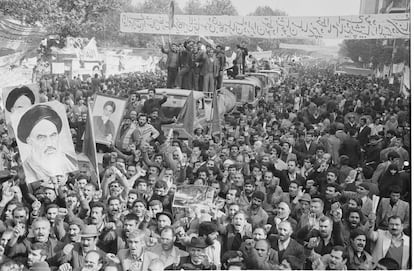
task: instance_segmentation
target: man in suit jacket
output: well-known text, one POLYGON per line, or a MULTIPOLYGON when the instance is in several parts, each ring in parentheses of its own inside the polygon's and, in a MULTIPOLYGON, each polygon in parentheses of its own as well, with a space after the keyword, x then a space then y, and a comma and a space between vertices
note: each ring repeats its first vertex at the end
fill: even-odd
POLYGON ((200 75, 204 76, 203 77, 203 91, 206 92, 214 92, 215 82, 214 84, 214 80, 217 76, 218 78, 219 70, 219 63, 217 59, 214 54, 214 51, 210 48, 207 53, 207 58, 204 59, 200 72, 200 75))
POLYGON ((363 117, 361 118, 360 119, 360 125, 358 134, 357 139, 362 147, 365 148, 369 141, 369 137, 371 133, 371 127, 370 129, 367 125, 367 119, 363 117))
POLYGON ((303 259, 305 258, 304 254, 304 250, 303 246, 293 239, 291 237, 293 230, 291 223, 288 221, 282 221, 277 225, 278 231, 278 239, 270 240, 271 246, 274 249, 278 252, 279 263, 281 263, 286 257, 290 255, 294 256, 302 261, 301 264, 303 264, 303 259))
POLYGON ((369 237, 371 241, 376 242, 372 251, 372 255, 374 263, 376 263, 381 259, 385 257, 393 258, 395 260, 399 263, 401 269, 410 269, 409 263, 410 253, 410 245, 411 243, 410 238, 403 233, 402 219, 398 216, 393 216, 388 219, 388 230, 382 230, 374 231, 375 214, 371 214, 370 221, 369 220, 371 228, 370 227, 369 237))
POLYGON ((349 120, 344 126, 344 131, 349 134, 352 132, 350 131, 357 131, 357 123, 355 121, 355 116, 356 115, 352 114, 349 116, 349 120))
POLYGON ((313 131, 308 131, 305 136, 305 139, 295 146, 294 148, 300 164, 303 164, 303 161, 305 157, 312 156, 316 154, 316 152, 317 144, 313 141, 313 137, 314 135, 313 131))
POLYGON ((359 142, 356 138, 356 131, 354 130, 350 130, 350 138, 347 139, 343 141, 340 147, 339 151, 339 155, 345 155, 349 156, 350 166, 354 168, 357 167, 361 158, 361 146, 359 142))
POLYGON ((403 224, 403 228, 406 229, 410 226, 410 210, 409 203, 404 201, 400 200, 401 194, 401 187, 393 185, 390 189, 390 198, 382 198, 382 199, 378 207, 377 214, 377 224, 378 228, 384 230, 388 228, 388 219, 393 216, 397 216, 401 218, 403 224))
POLYGON ((243 242, 247 239, 252 239, 252 225, 247 222, 245 212, 240 212, 235 214, 233 218, 232 223, 227 225, 223 240, 223 246, 222 253, 229 250, 238 250, 243 242))
POLYGON ((152 260, 160 258, 158 257, 160 256, 150 251, 144 250, 145 244, 145 232, 138 230, 134 230, 129 234, 128 241, 128 249, 122 249, 118 252, 117 256, 121 262, 122 270, 147 271, 150 264, 152 260))

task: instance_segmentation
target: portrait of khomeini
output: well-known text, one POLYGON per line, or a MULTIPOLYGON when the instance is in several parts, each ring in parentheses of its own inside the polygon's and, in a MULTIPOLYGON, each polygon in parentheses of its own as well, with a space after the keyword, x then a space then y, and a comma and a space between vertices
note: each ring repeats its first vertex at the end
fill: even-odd
POLYGON ((32 107, 25 112, 20 119, 17 126, 17 135, 19 147, 24 147, 27 151, 26 156, 22 152, 23 167, 26 177, 26 182, 29 183, 40 180, 47 181, 54 177, 63 175, 77 170, 77 160, 74 151, 72 153, 73 145, 62 149, 62 134, 64 129, 69 129, 67 119, 63 119, 52 107, 47 104, 39 104, 32 107))

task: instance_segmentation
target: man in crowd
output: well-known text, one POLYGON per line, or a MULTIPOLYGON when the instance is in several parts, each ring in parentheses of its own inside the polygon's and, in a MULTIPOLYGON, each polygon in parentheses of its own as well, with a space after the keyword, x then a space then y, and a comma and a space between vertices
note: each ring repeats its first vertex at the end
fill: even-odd
MULTIPOLYGON (((369 80, 363 76, 335 75, 331 66, 321 63, 310 67, 294 65, 301 76, 281 78, 274 95, 254 106, 248 105, 239 108, 237 117, 227 116, 223 121, 220 137, 210 137, 205 126, 189 133, 195 136, 187 141, 175 131, 169 141, 160 139, 162 118, 171 116, 160 116, 167 97, 157 98, 155 89, 176 86, 176 74, 180 72, 179 87, 185 86, 187 76, 191 78, 189 89, 201 89, 199 83, 205 80, 214 88, 220 86, 222 49, 218 46, 216 52, 200 43, 189 52, 192 42, 188 42, 185 49, 174 48, 169 52, 168 73, 134 73, 99 79, 94 88, 88 80, 66 86, 53 85, 49 99, 69 103, 79 98, 89 103, 93 94, 100 93, 122 97, 135 96, 127 107, 118 110, 124 119, 115 145, 120 150, 114 155, 112 146, 102 146, 103 158, 96 173, 94 166, 82 167, 79 171, 52 178, 41 177, 37 183, 31 184, 27 163, 20 160, 20 151, 14 140, 3 135, 0 150, 4 176, 0 175, 1 190, 0 213, 5 223, 0 223, 0 270, 10 270, 11 263, 33 269, 46 264, 53 270, 66 271, 71 270, 118 271, 135 270, 243 268, 252 269, 325 269, 329 270, 366 269, 385 267, 411 268, 409 226, 410 203, 409 180, 410 165, 404 162, 410 149, 408 143, 398 139, 410 134, 409 118, 398 111, 409 112, 409 103, 394 86, 375 78, 369 80), (375 133, 381 143, 376 147, 386 161, 372 158, 369 129, 374 129, 370 119, 384 118, 385 122, 398 114, 398 121, 388 121, 385 134, 375 133), (137 89, 149 89, 147 101, 136 96, 137 89), (377 197, 381 197, 377 209, 373 210, 377 197), (204 66, 206 58, 214 68, 204 66)), ((60 136, 62 119, 43 106, 35 104, 36 112, 30 111, 16 132, 17 139, 34 147, 31 162, 49 170, 55 170, 56 161, 40 159, 42 148, 34 148, 43 141, 53 154, 53 139, 60 136), (52 134, 36 133, 37 125, 47 125, 52 134)), ((69 121, 71 127, 81 147, 85 127, 69 121)), ((242 43, 235 61, 242 68, 246 45, 242 43)), ((205 109, 208 101, 197 109, 205 109)), ((6 136, 6 127, 0 126, 6 136)), ((44 171, 34 170, 37 175, 44 171)))

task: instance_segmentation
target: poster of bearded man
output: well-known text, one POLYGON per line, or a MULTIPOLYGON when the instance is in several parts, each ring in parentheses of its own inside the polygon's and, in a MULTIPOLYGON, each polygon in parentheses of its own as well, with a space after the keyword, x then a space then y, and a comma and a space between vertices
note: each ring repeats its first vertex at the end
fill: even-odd
POLYGON ((47 183, 58 177, 64 176, 71 172, 78 170, 76 155, 74 148, 64 105, 56 101, 38 104, 32 106, 19 116, 11 116, 13 128, 16 133, 16 138, 26 178, 26 183, 32 183, 40 180, 47 183))

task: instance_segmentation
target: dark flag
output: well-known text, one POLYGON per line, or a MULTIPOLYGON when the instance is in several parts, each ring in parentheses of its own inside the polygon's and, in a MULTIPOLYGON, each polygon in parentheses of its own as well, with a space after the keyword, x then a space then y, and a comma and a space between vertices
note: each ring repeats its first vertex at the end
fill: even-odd
POLYGON ((193 92, 192 90, 177 118, 177 122, 183 122, 184 129, 192 136, 193 136, 194 127, 194 123, 196 112, 196 108, 194 96, 193 92))
POLYGON ((88 158, 92 165, 93 169, 96 173, 97 179, 98 177, 98 183, 100 189, 99 171, 98 168, 98 163, 96 147, 95 137, 92 125, 93 125, 92 115, 90 105, 88 102, 88 118, 86 124, 83 143, 82 151, 88 158))
POLYGON ((213 95, 213 99, 212 104, 213 108, 212 125, 211 135, 219 134, 221 133, 220 120, 218 104, 217 90, 214 90, 213 95))

